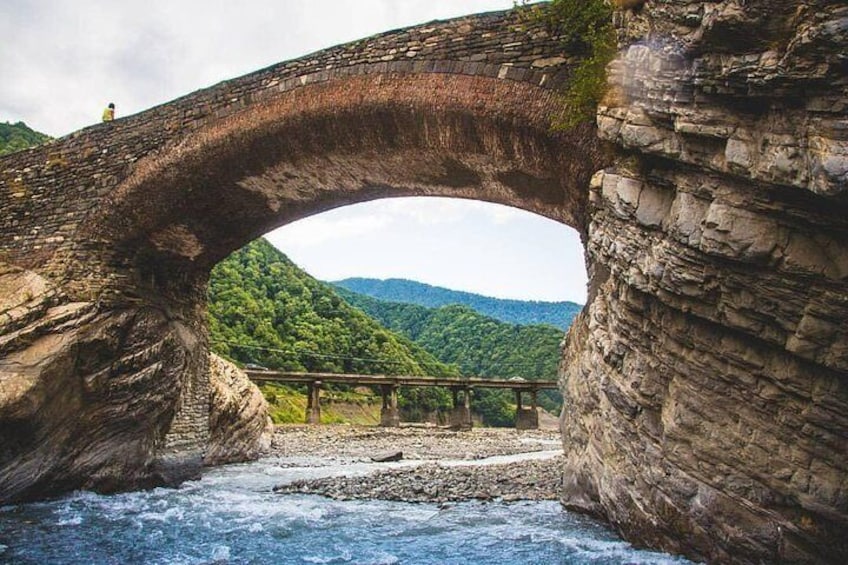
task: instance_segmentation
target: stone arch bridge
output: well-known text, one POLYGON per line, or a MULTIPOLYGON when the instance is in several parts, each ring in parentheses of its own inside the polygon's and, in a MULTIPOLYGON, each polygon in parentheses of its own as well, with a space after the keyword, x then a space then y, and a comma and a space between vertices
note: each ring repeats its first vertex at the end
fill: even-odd
POLYGON ((555 89, 567 83, 577 62, 546 29, 505 11, 398 30, 269 67, 109 124, 96 125, 40 147, 0 159, 0 502, 23 500, 76 488, 115 490, 179 481, 198 472, 208 437, 208 347, 205 329, 205 285, 212 266, 232 251, 274 227, 341 205, 391 196, 434 195, 478 199, 520 207, 571 225, 583 236, 591 281, 589 303, 569 334, 560 374, 567 407, 562 417, 566 463, 563 499, 568 506, 605 516, 632 539, 701 558, 726 561, 839 559, 847 555, 848 526, 848 238, 845 8, 840 2, 812 1, 685 3, 658 0, 614 13, 622 50, 610 73, 612 87, 596 121, 566 133, 551 131, 551 118, 560 110, 555 89))

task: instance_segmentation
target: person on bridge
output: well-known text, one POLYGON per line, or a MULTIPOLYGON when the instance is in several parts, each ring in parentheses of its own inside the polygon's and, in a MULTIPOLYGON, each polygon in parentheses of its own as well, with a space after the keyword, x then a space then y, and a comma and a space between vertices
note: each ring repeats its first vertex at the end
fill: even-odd
POLYGON ((103 122, 109 122, 114 120, 115 116, 115 104, 110 102, 103 112, 102 119, 103 122))

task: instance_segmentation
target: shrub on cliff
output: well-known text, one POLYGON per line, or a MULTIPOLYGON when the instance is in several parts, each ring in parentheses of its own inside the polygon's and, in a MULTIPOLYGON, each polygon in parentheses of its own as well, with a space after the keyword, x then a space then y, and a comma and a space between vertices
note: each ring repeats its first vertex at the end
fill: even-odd
MULTIPOLYGON (((612 24, 612 6, 604 0, 553 0, 549 3, 535 4, 528 7, 528 18, 543 24, 560 40, 566 52, 583 56, 582 61, 574 70, 568 86, 562 96, 563 109, 555 119, 554 127, 558 129, 570 129, 581 123, 594 120, 598 104, 606 93, 607 85, 606 67, 613 59, 616 52, 616 37, 612 24)), ((528 0, 523 0, 522 5, 528 4, 528 0)), ((617 1, 616 6, 625 4, 617 1)))

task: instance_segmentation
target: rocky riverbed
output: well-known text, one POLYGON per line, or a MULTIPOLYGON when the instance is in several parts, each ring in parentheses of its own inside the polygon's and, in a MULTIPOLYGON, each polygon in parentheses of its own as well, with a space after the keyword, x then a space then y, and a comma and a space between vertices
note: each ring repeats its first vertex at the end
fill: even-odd
POLYGON ((282 463, 288 462, 300 465, 359 465, 357 473, 296 481, 276 486, 276 492, 320 494, 337 499, 375 499, 420 502, 452 502, 468 500, 557 500, 561 486, 561 444, 557 433, 550 431, 518 431, 510 429, 478 429, 462 432, 432 427, 364 428, 343 426, 321 427, 278 427, 271 449, 282 463), (361 464, 369 464, 374 458, 403 454, 398 462, 374 464, 371 471, 361 472, 361 464))

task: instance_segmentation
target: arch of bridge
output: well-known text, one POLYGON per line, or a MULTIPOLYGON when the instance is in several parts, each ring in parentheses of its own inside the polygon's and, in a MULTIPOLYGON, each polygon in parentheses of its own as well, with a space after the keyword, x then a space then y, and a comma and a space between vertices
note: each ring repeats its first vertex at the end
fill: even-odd
POLYGON ((0 317, 0 362, 14 366, 20 399, 0 406, 0 444, 17 446, 0 454, 0 501, 19 500, 71 488, 113 489, 179 481, 198 472, 209 437, 209 363, 205 321, 206 282, 211 267, 230 252, 272 228, 333 207, 391 196, 432 195, 479 199, 520 207, 571 225, 585 233, 587 185, 604 158, 592 126, 565 134, 550 131, 551 117, 558 107, 554 89, 566 81, 574 60, 544 29, 520 21, 512 11, 472 16, 395 31, 286 62, 214 86, 132 116, 91 127, 40 147, 0 158, 0 285, 38 279, 39 290, 9 319, 0 317), (16 337, 20 333, 51 337, 34 343, 16 337))
POLYGON ((501 12, 427 24, 336 47, 234 79, 116 122, 94 126, 48 145, 0 159, 0 212, 7 218, 0 250, 8 261, 64 282, 67 292, 80 298, 116 293, 150 280, 161 290, 179 279, 181 292, 232 250, 277 226, 337 206, 383 197, 425 195, 471 198, 520 207, 585 230, 585 188, 592 173, 602 165, 597 139, 590 127, 567 134, 551 132, 549 124, 558 104, 553 89, 566 81, 573 60, 544 29, 519 20, 514 13, 501 12))

